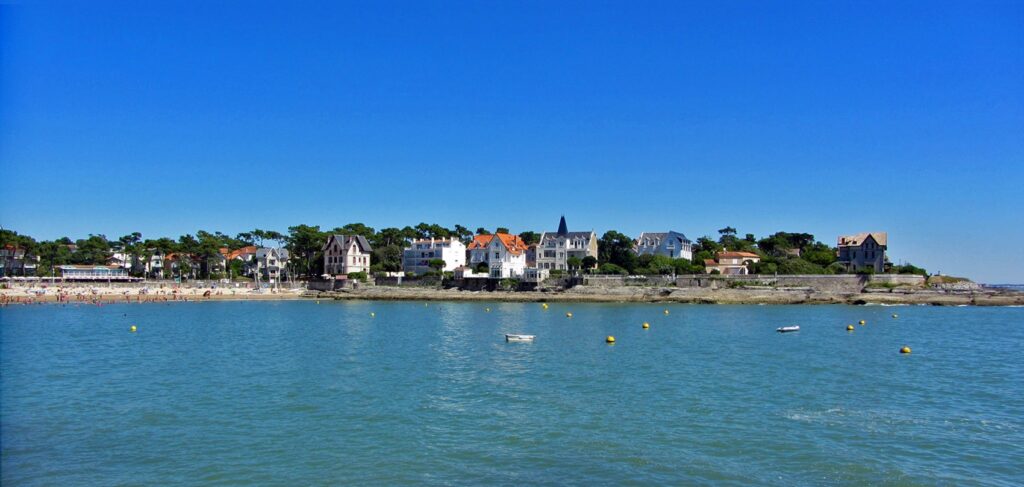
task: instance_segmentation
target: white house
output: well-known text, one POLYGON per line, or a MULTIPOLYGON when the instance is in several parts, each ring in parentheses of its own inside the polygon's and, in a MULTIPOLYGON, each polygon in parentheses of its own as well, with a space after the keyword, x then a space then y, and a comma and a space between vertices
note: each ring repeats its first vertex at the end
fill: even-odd
POLYGON ((527 245, 520 237, 507 234, 496 234, 491 240, 487 247, 489 270, 489 275, 492 279, 505 278, 522 278, 526 268, 526 255, 527 245))
POLYGON ((345 275, 355 272, 369 272, 371 248, 368 241, 362 236, 331 235, 323 247, 324 257, 324 273, 332 275, 345 275))
POLYGON ((683 234, 673 231, 667 232, 644 232, 636 239, 634 250, 639 255, 649 254, 666 256, 675 259, 692 259, 692 242, 683 234))
POLYGON ((403 252, 403 271, 422 274, 432 270, 428 263, 434 259, 442 259, 445 263, 443 271, 451 272, 466 264, 467 246, 455 237, 447 239, 421 239, 410 242, 403 252))
POLYGON ((596 235, 594 231, 584 232, 568 232, 564 215, 560 220, 558 232, 544 232, 541 236, 536 252, 536 266, 541 269, 551 269, 564 270, 568 269, 567 259, 574 257, 581 260, 588 256, 597 258, 598 252, 598 244, 596 235))
POLYGON ((279 282, 282 275, 285 272, 289 257, 288 251, 284 249, 270 248, 258 248, 255 254, 255 265, 254 272, 259 272, 262 277, 266 279, 271 283, 279 282))

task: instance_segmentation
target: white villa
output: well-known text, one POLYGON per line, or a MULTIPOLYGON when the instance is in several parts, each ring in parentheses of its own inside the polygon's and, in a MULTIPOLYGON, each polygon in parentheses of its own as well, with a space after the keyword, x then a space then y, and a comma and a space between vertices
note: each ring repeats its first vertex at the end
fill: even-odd
POLYGON ((279 282, 283 272, 286 268, 289 258, 288 251, 284 249, 270 248, 259 248, 255 254, 255 267, 252 271, 260 273, 261 277, 266 279, 271 283, 279 282))
POLYGON ((598 252, 598 244, 596 235, 594 231, 584 232, 568 232, 564 215, 560 220, 558 232, 544 232, 541 236, 537 249, 536 266, 541 269, 568 270, 567 259, 573 257, 581 260, 588 256, 597 258, 598 252))
POLYGON ((489 277, 494 279, 505 278, 520 278, 524 275, 526 267, 526 254, 527 246, 521 237, 503 233, 492 235, 477 235, 469 247, 469 264, 472 268, 481 263, 488 263, 489 277))
POLYGON ((428 263, 434 259, 442 259, 445 263, 443 271, 450 272, 466 264, 467 247, 458 239, 454 237, 447 239, 422 239, 413 241, 404 249, 402 264, 404 271, 419 274, 423 274, 432 270, 428 263))
POLYGON ((331 275, 345 275, 355 272, 369 272, 371 247, 365 237, 357 235, 352 236, 340 235, 331 235, 323 247, 324 257, 324 273, 331 275))

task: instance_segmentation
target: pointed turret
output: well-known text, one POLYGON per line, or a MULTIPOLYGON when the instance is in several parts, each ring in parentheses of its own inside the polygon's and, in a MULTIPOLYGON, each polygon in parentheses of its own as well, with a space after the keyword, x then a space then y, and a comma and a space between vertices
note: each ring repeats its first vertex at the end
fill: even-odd
POLYGON ((568 233, 567 226, 565 219, 563 214, 561 217, 557 233, 557 235, 561 237, 563 236, 567 236, 568 233))

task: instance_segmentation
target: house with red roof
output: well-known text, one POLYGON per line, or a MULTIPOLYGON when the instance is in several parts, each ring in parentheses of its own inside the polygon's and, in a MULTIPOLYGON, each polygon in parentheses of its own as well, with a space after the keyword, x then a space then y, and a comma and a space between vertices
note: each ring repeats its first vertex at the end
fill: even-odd
POLYGON ((469 255, 469 266, 474 268, 482 263, 486 263, 489 270, 488 274, 490 278, 498 279, 509 278, 522 278, 526 268, 526 256, 528 247, 520 236, 503 233, 498 233, 493 235, 477 235, 467 248, 469 255))

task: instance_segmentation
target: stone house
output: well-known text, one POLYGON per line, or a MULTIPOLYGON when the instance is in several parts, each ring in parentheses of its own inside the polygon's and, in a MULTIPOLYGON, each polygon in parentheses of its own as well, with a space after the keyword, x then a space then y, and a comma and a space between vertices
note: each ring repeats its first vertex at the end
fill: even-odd
POLYGON ((867 232, 851 235, 838 237, 837 253, 838 261, 848 272, 853 272, 871 269, 876 273, 884 272, 887 262, 886 252, 887 248, 887 232, 867 232))
POLYGON ((344 235, 330 235, 322 249, 324 256, 324 273, 330 275, 345 275, 356 272, 369 272, 372 248, 364 236, 356 235, 348 236, 344 235))
POLYGON ((560 218, 559 229, 555 232, 544 232, 541 236, 536 253, 536 266, 541 269, 554 270, 568 270, 568 259, 574 257, 581 260, 588 256, 598 257, 598 240, 594 231, 584 232, 569 232, 566 223, 564 216, 560 218))

